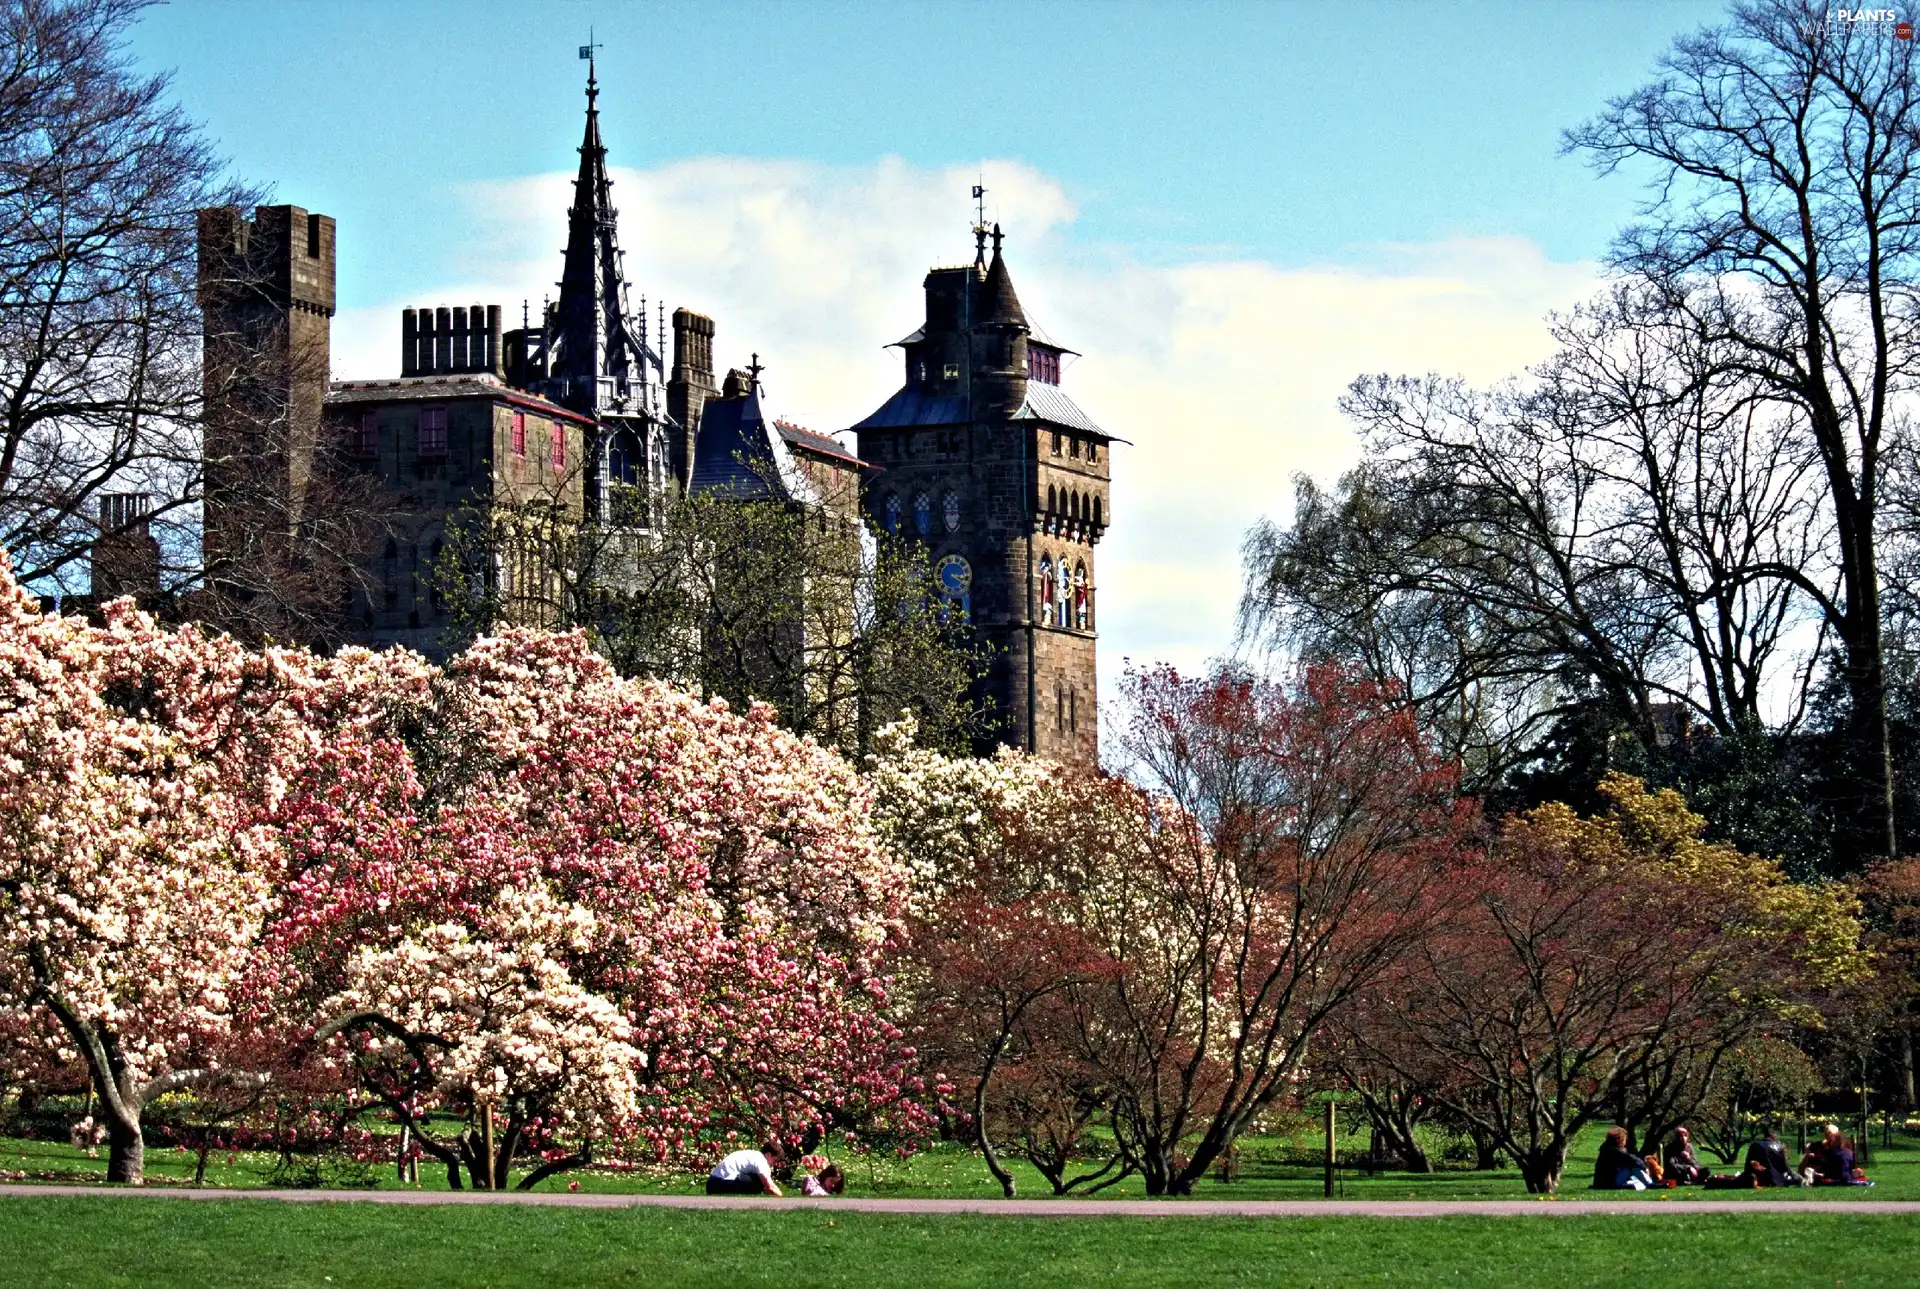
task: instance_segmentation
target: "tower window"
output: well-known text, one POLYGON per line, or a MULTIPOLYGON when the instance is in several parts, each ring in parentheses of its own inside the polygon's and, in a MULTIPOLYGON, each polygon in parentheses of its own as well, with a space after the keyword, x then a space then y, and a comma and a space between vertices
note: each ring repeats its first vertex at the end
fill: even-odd
POLYGON ((435 457, 447 455, 447 413, 444 407, 422 408, 419 413, 417 444, 417 454, 421 457, 435 457))
POLYGON ((308 258, 319 258, 321 251, 321 216, 317 214, 309 214, 307 228, 307 247, 306 254, 308 258))
POLYGON ((566 438, 564 424, 555 419, 550 425, 550 465, 555 470, 565 469, 566 464, 566 438))
POLYGON ((1060 355, 1056 352, 1039 346, 1029 345, 1029 370, 1030 378, 1042 383, 1058 385, 1060 381, 1060 355))
POLYGON ((1064 556, 1056 568, 1057 581, 1056 606, 1056 625, 1065 628, 1072 626, 1072 582, 1070 570, 1064 556))
POLYGON ((351 449, 354 455, 360 457, 372 457, 378 455, 379 441, 378 413, 370 411, 362 413, 354 430, 351 442, 351 449))
POLYGON ((1051 441, 1051 455, 1060 457, 1062 449, 1062 435, 1057 431, 1052 434, 1051 441))
POLYGON ((1099 448, 1097 440, 1089 440, 1087 446, 1086 457, 1089 462, 1095 462, 1098 460, 1099 448))
POLYGON ((512 412, 511 425, 511 451, 514 458, 524 460, 526 456, 526 419, 524 411, 516 410, 512 412))
POLYGON ((1081 446, 1078 436, 1069 436, 1069 455, 1074 458, 1079 458, 1081 454, 1080 450, 1081 446))
POLYGON ((903 518, 903 505, 899 495, 890 495, 885 502, 883 510, 883 525, 888 534, 898 534, 903 518))
POLYGON ((928 493, 922 492, 916 495, 914 502, 914 523, 917 533, 924 537, 930 535, 932 528, 932 503, 928 493))
POLYGON ((955 533, 960 526, 961 514, 960 500, 955 492, 949 490, 945 495, 943 501, 943 522, 947 533, 955 533))
POLYGON ((1102 503, 1100 497, 1096 495, 1092 502, 1092 525, 1097 528, 1102 525, 1102 503))
POLYGON ((1044 623, 1051 624, 1053 616, 1055 597, 1055 589, 1053 563, 1049 557, 1043 556, 1039 562, 1038 575, 1040 598, 1040 618, 1044 623))
POLYGON ((1091 617, 1090 606, 1090 594, 1084 562, 1076 562, 1073 577, 1073 600, 1074 624, 1078 630, 1086 630, 1090 628, 1091 617))
POLYGON ((1068 688, 1068 727, 1070 732, 1077 733, 1077 686, 1068 688))
POLYGON ((946 363, 943 369, 944 379, 949 380, 957 380, 960 375, 960 369, 958 363, 946 363))

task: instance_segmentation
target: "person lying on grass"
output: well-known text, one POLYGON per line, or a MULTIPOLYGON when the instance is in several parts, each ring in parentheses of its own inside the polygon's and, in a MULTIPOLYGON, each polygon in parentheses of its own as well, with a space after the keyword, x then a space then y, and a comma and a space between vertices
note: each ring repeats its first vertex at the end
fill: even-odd
POLYGON ((706 1185, 706 1193, 710 1195, 760 1195, 781 1196, 782 1192, 775 1180, 775 1173, 785 1166, 784 1154, 776 1143, 767 1143, 759 1150, 741 1150, 730 1153, 712 1167, 706 1185))
POLYGON ((841 1195, 845 1188, 845 1175, 838 1165, 822 1160, 816 1164, 810 1165, 810 1174, 802 1181, 802 1194, 808 1197, 820 1198, 841 1195))

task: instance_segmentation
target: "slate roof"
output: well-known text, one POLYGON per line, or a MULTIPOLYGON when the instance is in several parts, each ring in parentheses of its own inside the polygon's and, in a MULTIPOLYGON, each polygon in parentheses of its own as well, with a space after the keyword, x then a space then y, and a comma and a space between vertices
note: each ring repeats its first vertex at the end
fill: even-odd
POLYGON ((1038 381, 1028 381, 1025 400, 1012 419, 1036 420, 1109 438, 1113 437, 1100 427, 1057 386, 1038 381))
POLYGON ((784 440, 790 445, 815 454, 828 457, 863 468, 875 469, 851 453, 841 444, 832 438, 782 420, 776 419, 774 426, 784 440))
POLYGON ((466 398, 485 397, 535 411, 541 414, 591 425, 592 420, 546 400, 508 386, 496 378, 482 373, 413 377, 384 380, 345 381, 331 383, 326 400, 327 405, 344 405, 417 401, 424 402, 466 398))
POLYGON ((937 397, 927 394, 921 385, 908 385, 896 392, 886 403, 852 428, 856 430, 924 426, 962 423, 967 420, 967 400, 964 395, 937 397))
POLYGON ((758 387, 737 398, 708 399, 703 408, 696 443, 691 488, 697 492, 718 492, 737 500, 816 500, 813 489, 792 458, 784 434, 775 431, 762 412, 758 387))

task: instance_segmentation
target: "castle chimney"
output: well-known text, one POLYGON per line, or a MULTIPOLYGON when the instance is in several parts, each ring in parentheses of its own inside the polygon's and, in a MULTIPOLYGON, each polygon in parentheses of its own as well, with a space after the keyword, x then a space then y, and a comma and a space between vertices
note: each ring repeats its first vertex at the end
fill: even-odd
POLYGON ((505 374, 502 359, 502 325, 501 306, 489 304, 486 308, 486 354, 485 369, 497 377, 501 377, 505 374))
POLYGON ((453 369, 453 323, 452 310, 444 305, 435 310, 435 328, 436 332, 435 357, 433 369, 435 373, 447 373, 453 369))
POLYGON ((403 308, 402 321, 402 351, 401 374, 404 378, 418 375, 418 323, 417 312, 413 307, 403 308))
POLYGON ((679 426, 670 445, 673 470, 683 489, 690 487, 695 454, 695 442, 705 401, 716 395, 713 376, 712 344, 715 328, 712 318, 679 307, 672 315, 673 339, 673 362, 667 386, 668 413, 679 426))

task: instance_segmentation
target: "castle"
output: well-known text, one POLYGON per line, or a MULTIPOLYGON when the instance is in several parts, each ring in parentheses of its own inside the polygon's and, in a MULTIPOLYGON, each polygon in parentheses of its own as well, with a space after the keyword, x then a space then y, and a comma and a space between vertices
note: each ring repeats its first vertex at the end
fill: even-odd
MULTIPOLYGON (((221 594, 223 573, 273 556, 275 542, 325 508, 314 454, 327 444, 391 505, 386 534, 339 591, 339 636, 375 647, 399 643, 433 654, 449 623, 432 575, 454 515, 473 504, 525 503, 626 536, 640 552, 668 497, 693 489, 817 506, 923 544, 941 592, 979 629, 992 657, 983 695, 996 713, 999 742, 1084 765, 1097 762, 1095 547, 1110 521, 1110 437, 1060 389, 1066 350, 1028 323, 1003 256, 1001 231, 976 223, 973 263, 927 274, 924 322, 902 341, 904 383, 876 411, 852 427, 858 449, 767 416, 757 362, 716 379, 713 319, 682 308, 650 319, 629 300, 590 64, 585 126, 558 299, 507 331, 498 305, 404 309, 399 378, 331 381, 328 326, 334 312, 335 222, 294 206, 203 210, 199 227, 207 391, 204 550, 210 594, 221 594), (244 498, 261 491, 277 500, 270 519, 244 498), (772 460, 776 470, 747 471, 747 460, 772 460)), ((96 555, 96 591, 126 589, 147 565, 135 498, 121 498, 96 555)), ((544 571, 532 564, 500 570, 535 602, 544 571)))

